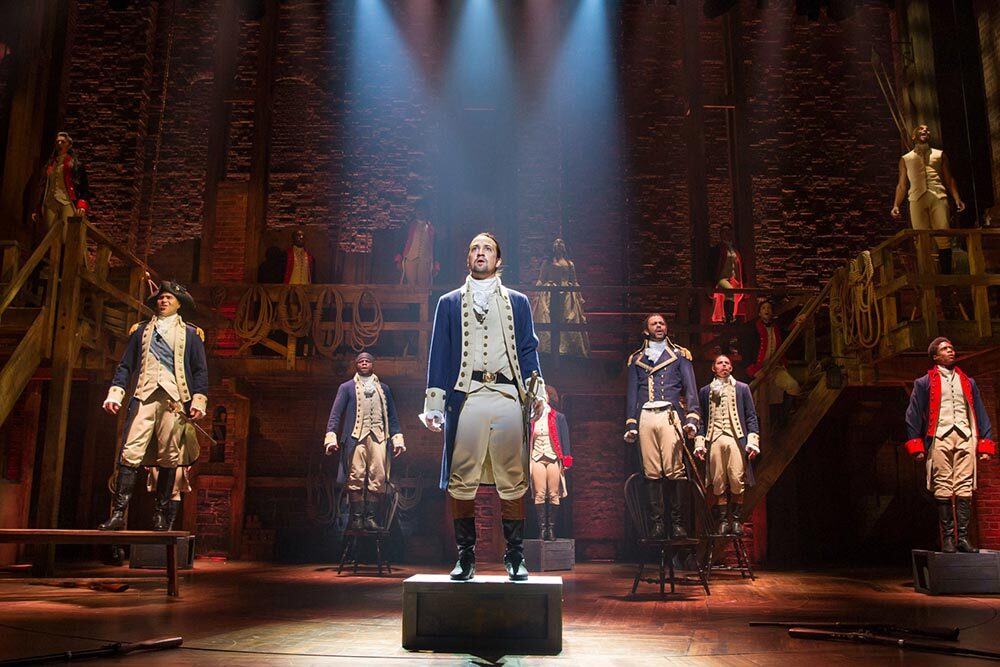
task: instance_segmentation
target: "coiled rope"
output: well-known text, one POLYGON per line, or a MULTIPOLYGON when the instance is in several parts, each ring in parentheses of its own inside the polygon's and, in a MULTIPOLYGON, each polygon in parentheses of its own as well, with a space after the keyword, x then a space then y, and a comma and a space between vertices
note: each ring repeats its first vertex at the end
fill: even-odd
POLYGON ((324 288, 317 299, 312 320, 312 336, 314 345, 318 353, 327 358, 332 357, 334 352, 343 342, 344 337, 343 314, 343 308, 344 304, 342 295, 338 290, 331 288, 324 288), (322 317, 323 311, 332 305, 335 315, 335 319, 332 324, 328 322, 324 322, 322 317))
POLYGON ((351 346, 354 351, 359 352, 374 345, 378 341, 383 325, 383 316, 380 304, 371 290, 366 289, 359 292, 352 303, 352 329, 351 346), (366 296, 370 297, 375 313, 372 320, 365 322, 361 316, 361 306, 366 296))
POLYGON ((831 314, 835 322, 844 333, 845 343, 867 349, 873 348, 880 339, 882 322, 880 309, 875 298, 874 269, 869 251, 864 251, 855 259, 850 261, 846 269, 838 272, 837 276, 838 284, 831 297, 831 314))
POLYGON ((252 346, 267 337, 270 332, 275 317, 274 308, 265 289, 256 284, 245 292, 239 301, 233 327, 238 337, 244 341, 238 353, 242 354, 252 346))
POLYGON ((277 300, 277 307, 276 326, 281 330, 292 336, 302 337, 308 334, 312 327, 312 313, 306 291, 299 285, 290 285, 282 289, 277 300))

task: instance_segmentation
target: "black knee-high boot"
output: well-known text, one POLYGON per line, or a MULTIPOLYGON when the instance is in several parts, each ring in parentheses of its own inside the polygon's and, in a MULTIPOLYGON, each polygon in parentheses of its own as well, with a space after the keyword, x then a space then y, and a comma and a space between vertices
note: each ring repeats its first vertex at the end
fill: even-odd
POLYGON ((941 526, 942 536, 942 542, 941 551, 945 553, 956 553, 956 548, 954 534, 954 517, 951 499, 942 499, 938 498, 936 502, 938 513, 939 522, 941 526))
POLYGON ((125 512, 131 499, 139 473, 138 469, 122 465, 119 465, 115 486, 115 491, 112 502, 112 510, 110 518, 97 527, 101 530, 120 530, 125 528, 125 512))
POLYGON ((168 519, 169 507, 173 491, 177 470, 176 468, 166 468, 157 466, 157 477, 155 507, 153 515, 153 530, 158 531, 164 531, 168 530, 168 519))
POLYGON ((956 497, 956 507, 957 529, 958 538, 956 545, 958 551, 965 553, 977 553, 980 551, 969 542, 969 525, 971 520, 972 508, 971 498, 965 497, 956 497))
POLYGON ((683 525, 682 516, 683 480, 667 480, 667 489, 670 495, 671 538, 676 539, 683 539, 689 537, 683 525))
POLYGON ((664 502, 661 481, 660 479, 651 479, 645 478, 643 481, 647 496, 649 527, 649 539, 665 539, 666 535, 663 518, 664 512, 664 502))
POLYGON ((463 517, 454 519, 455 538, 458 549, 458 560, 450 575, 450 579, 458 581, 466 581, 472 579, 475 574, 475 552, 476 536, 475 517, 463 517))
POLYGON ((554 541, 556 538, 555 533, 556 525, 558 518, 560 505, 550 503, 548 506, 548 516, 545 536, 543 539, 547 541, 554 541))
POLYGON ((510 581, 522 581, 528 579, 528 571, 525 564, 523 550, 524 522, 524 502, 522 498, 507 500, 501 498, 501 516, 503 533, 506 544, 504 562, 510 581))

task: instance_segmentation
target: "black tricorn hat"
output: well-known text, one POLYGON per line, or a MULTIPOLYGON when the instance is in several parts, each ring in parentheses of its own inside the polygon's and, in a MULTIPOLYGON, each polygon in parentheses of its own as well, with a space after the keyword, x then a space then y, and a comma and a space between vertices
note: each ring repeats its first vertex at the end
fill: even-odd
POLYGON ((171 293, 180 303, 180 311, 189 314, 196 309, 195 303, 189 291, 183 286, 177 282, 164 280, 160 283, 158 291, 150 296, 145 303, 156 312, 156 302, 159 296, 165 293, 171 293))

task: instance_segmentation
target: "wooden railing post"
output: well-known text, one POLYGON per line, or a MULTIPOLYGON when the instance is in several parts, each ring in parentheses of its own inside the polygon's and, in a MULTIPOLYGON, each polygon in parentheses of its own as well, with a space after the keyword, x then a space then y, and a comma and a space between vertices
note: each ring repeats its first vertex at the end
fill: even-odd
MULTIPOLYGON (((36 518, 37 528, 57 528, 64 457, 73 371, 79 346, 80 272, 85 250, 84 223, 82 218, 74 217, 67 221, 65 250, 59 283, 59 292, 55 317, 55 335, 52 358, 52 378, 48 402, 36 518)), ((51 572, 55 549, 50 545, 36 555, 35 567, 44 574, 51 572)))
POLYGON ((974 315, 978 337, 987 338, 992 336, 992 327, 989 304, 988 287, 985 280, 976 283, 975 278, 985 279, 986 275, 986 265, 982 242, 983 238, 981 230, 973 230, 969 232, 967 248, 968 252, 970 275, 974 278, 974 283, 971 289, 972 294, 974 315))
MULTIPOLYGON (((920 287, 920 308, 926 337, 930 340, 938 336, 937 303, 935 287, 932 285, 920 287)), ((924 279, 937 275, 936 264, 934 260, 934 241, 929 233, 919 233, 915 239, 917 259, 918 274, 924 279)))

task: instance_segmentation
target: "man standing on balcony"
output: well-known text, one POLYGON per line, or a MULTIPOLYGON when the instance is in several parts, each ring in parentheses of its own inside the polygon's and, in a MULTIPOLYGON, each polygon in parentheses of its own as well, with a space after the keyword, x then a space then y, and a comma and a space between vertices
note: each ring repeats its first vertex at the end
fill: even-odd
POLYGON ((293 285, 307 285, 315 282, 315 264, 313 255, 305 248, 305 235, 303 229, 296 229, 292 234, 293 242, 286 252, 286 264, 283 283, 293 285))
POLYGON ((671 538, 684 539, 688 535, 682 524, 681 503, 683 488, 681 481, 687 478, 683 455, 685 436, 694 438, 700 418, 698 392, 690 352, 685 348, 673 344, 667 336, 667 325, 662 314, 654 313, 647 316, 644 327, 645 344, 628 357, 626 432, 623 437, 627 443, 639 442, 650 524, 650 539, 663 539, 667 536, 664 526, 664 490, 670 500, 671 538))
POLYGON ((929 345, 928 354, 935 366, 915 382, 906 414, 908 440, 905 445, 907 451, 917 462, 926 462, 927 487, 934 495, 942 532, 942 551, 948 553, 958 551, 972 553, 979 551, 969 542, 969 525, 971 518, 973 492, 976 488, 976 459, 987 462, 996 452, 991 425, 976 382, 956 367, 956 351, 948 338, 938 337, 929 345), (957 517, 957 543, 954 537, 957 517))
POLYGON ((90 196, 87 175, 82 162, 72 148, 73 142, 68 132, 60 132, 56 135, 54 148, 42 175, 44 187, 38 202, 38 209, 32 219, 42 216, 47 230, 55 224, 73 216, 85 214, 88 209, 90 196))
MULTIPOLYGON (((913 150, 901 157, 898 164, 898 178, 891 215, 897 219, 901 216, 900 209, 904 196, 908 198, 911 227, 916 230, 949 229, 949 208, 947 198, 950 192, 958 212, 964 211, 965 205, 958 192, 957 185, 950 172, 948 160, 942 150, 930 147, 931 132, 927 124, 920 124, 912 131, 911 138, 914 142, 913 150)), ((940 273, 951 273, 951 259, 950 238, 940 236, 935 238, 939 251, 940 273)))
POLYGON ((713 381, 700 389, 699 396, 703 418, 696 441, 695 454, 703 461, 707 454, 709 459, 708 476, 718 503, 713 507, 718 525, 718 534, 742 536, 742 505, 745 488, 753 483, 752 462, 760 452, 758 420, 749 386, 732 378, 732 363, 726 355, 718 355, 712 365, 713 381))
POLYGON ((130 383, 135 383, 128 406, 110 518, 98 527, 102 530, 119 530, 125 527, 125 513, 130 501, 142 466, 156 466, 156 500, 153 518, 153 530, 166 530, 173 522, 176 505, 171 504, 178 466, 190 466, 198 457, 198 441, 191 421, 201 419, 207 411, 208 377, 203 330, 184 322, 178 311, 192 312, 195 306, 190 293, 176 282, 164 281, 156 294, 149 299, 157 314, 150 320, 137 324, 131 330, 127 348, 116 371, 103 408, 111 415, 118 414, 130 383))
POLYGON ((376 512, 385 491, 392 457, 401 455, 406 449, 391 391, 374 373, 374 357, 366 351, 356 356, 356 372, 353 378, 340 385, 330 413, 324 443, 326 455, 331 455, 343 446, 337 482, 342 484, 346 481, 350 507, 349 529, 375 531, 381 529, 376 520, 376 512), (368 496, 364 496, 366 477, 368 496))
POLYGON ((523 557, 524 496, 528 489, 528 457, 525 428, 525 404, 536 419, 544 406, 545 389, 538 372, 537 340, 527 297, 502 285, 498 271, 502 263, 500 242, 491 233, 480 233, 470 243, 467 259, 469 274, 463 286, 440 297, 436 309, 429 356, 428 379, 422 421, 430 431, 445 433, 440 488, 447 490, 450 500, 459 559, 450 575, 453 580, 468 581, 475 574, 475 499, 480 483, 494 485, 501 500, 501 518, 506 547, 504 562, 510 580, 521 581, 529 576, 523 557))

